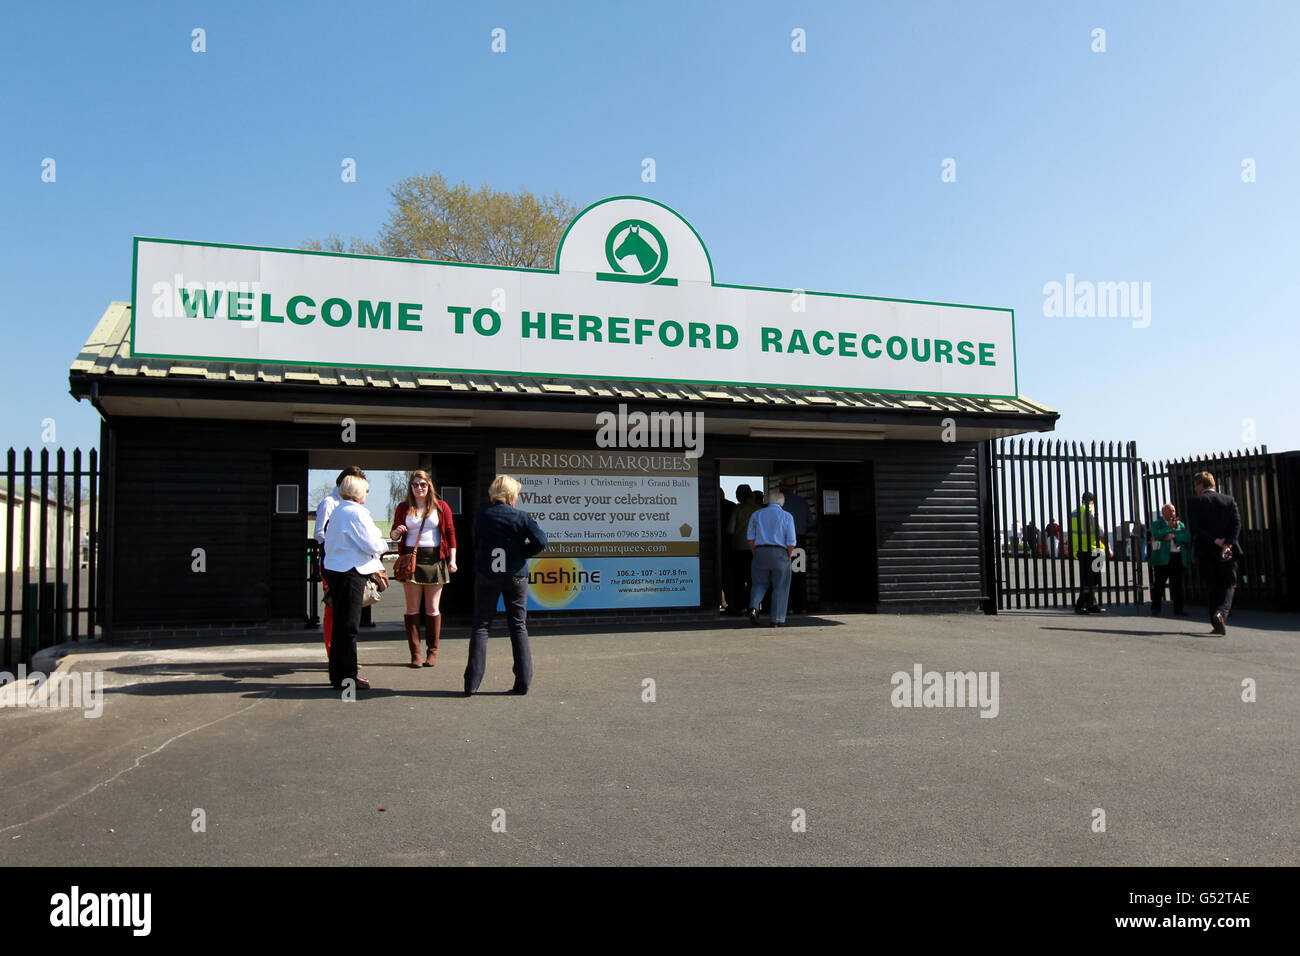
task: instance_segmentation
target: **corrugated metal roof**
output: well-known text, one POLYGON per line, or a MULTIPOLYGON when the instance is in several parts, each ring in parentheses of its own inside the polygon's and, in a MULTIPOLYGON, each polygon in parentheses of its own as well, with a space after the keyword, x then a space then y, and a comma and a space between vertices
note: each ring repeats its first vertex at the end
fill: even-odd
POLYGON ((1024 415, 1036 417, 1054 416, 1058 413, 1028 398, 999 399, 712 384, 665 383, 479 374, 454 374, 431 371, 393 371, 381 369, 270 365, 194 360, 140 359, 131 356, 129 341, 131 304, 114 301, 100 319, 71 367, 71 372, 106 378, 148 377, 194 380, 309 384, 363 389, 460 391, 674 401, 720 401, 772 407, 843 408, 864 411, 884 410, 1024 415))

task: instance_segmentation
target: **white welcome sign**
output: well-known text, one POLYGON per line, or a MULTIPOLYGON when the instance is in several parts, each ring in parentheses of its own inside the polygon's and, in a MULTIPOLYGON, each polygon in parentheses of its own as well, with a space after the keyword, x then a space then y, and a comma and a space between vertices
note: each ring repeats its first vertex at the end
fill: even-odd
POLYGON ((555 270, 531 270, 136 238, 131 347, 136 356, 286 364, 898 392, 995 397, 1018 395, 1012 310, 717 283, 707 250, 690 224, 667 206, 643 198, 617 197, 592 204, 572 221, 561 242, 555 270))

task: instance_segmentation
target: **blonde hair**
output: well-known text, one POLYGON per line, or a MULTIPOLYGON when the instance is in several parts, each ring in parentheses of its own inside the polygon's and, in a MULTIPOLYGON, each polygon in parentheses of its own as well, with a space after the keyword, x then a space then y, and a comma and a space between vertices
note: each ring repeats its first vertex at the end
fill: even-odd
POLYGON ((368 493, 369 487, 368 482, 363 478, 356 476, 348 475, 339 484, 339 498, 360 502, 362 497, 368 493))
POLYGON ((409 474, 406 502, 409 511, 420 513, 419 506, 411 484, 419 477, 428 482, 428 493, 427 504, 429 513, 434 513, 439 498, 434 488, 432 480, 428 473, 423 470, 415 470, 409 474))
POLYGON ((489 488, 489 498, 492 503, 512 503, 518 496, 522 486, 519 481, 509 475, 498 475, 489 488))

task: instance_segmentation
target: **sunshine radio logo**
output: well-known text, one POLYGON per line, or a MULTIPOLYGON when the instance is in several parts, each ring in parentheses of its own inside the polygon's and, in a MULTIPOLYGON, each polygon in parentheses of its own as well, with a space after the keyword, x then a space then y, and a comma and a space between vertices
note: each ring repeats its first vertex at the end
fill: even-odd
POLYGON ((529 592, 536 602, 547 608, 563 608, 572 602, 579 593, 591 586, 598 588, 601 580, 601 570, 586 570, 580 562, 572 557, 547 557, 530 561, 528 570, 529 592))

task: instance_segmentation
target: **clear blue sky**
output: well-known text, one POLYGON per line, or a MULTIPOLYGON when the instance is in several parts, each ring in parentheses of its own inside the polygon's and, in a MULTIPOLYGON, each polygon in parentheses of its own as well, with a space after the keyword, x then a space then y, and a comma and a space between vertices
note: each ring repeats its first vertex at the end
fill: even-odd
POLYGON ((422 3, 7 3, 0 10, 0 106, 5 146, 0 152, 0 259, 10 325, 0 386, 6 411, 0 445, 40 447, 43 418, 55 418, 61 446, 96 444, 98 416, 68 396, 67 369, 109 300, 129 300, 133 234, 284 247, 327 234, 372 236, 387 212, 387 188, 403 175, 438 170, 451 179, 561 194, 581 204, 615 194, 643 194, 677 208, 704 237, 720 281, 1009 307, 1016 311, 1021 393, 1062 412, 1057 438, 1133 440, 1148 458, 1266 443, 1274 450, 1300 448, 1296 359, 1300 255, 1300 4, 1285 2, 943 3, 422 3), (1132 318, 1045 318, 1043 286, 1070 274, 1079 281, 1151 283, 1150 326, 1134 329, 1132 318), (342 158, 357 159, 358 182, 340 182, 342 158), (206 29, 207 53, 191 53, 192 28, 206 29), (641 182, 642 158, 655 158, 657 182, 641 182), (506 30, 506 53, 491 53, 491 30, 506 30), (805 30, 807 53, 791 52, 792 29, 805 30), (56 183, 41 182, 43 158, 56 160, 56 183), (957 182, 940 182, 944 159, 956 160, 957 182), (1257 182, 1242 183, 1244 158, 1255 160, 1257 182), (1106 52, 1092 52, 1096 27, 1105 29, 1106 52))

